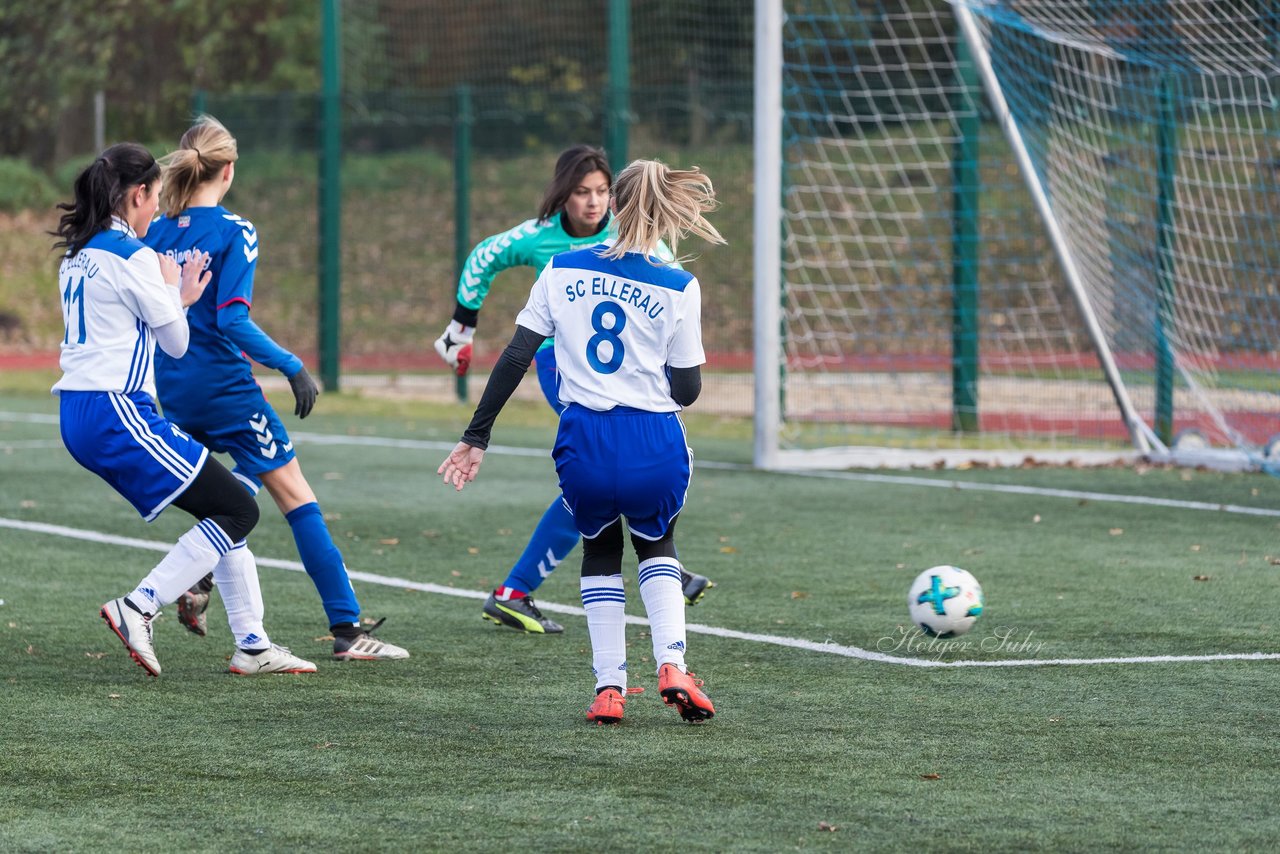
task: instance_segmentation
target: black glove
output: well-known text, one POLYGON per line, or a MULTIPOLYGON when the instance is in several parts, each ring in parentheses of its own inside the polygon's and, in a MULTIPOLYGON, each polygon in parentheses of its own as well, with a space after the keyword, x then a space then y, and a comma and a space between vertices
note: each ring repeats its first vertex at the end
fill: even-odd
POLYGON ((296 373, 288 378, 295 400, 295 407, 294 414, 302 420, 310 414, 320 390, 316 383, 304 366, 296 373))

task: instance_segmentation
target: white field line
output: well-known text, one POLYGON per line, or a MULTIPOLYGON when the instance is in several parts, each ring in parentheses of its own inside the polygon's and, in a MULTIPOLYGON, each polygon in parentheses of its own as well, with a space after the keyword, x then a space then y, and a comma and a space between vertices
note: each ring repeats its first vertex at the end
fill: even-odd
POLYGON ((0 412, 0 421, 11 423, 38 423, 59 424, 59 416, 40 413, 0 412))
MULTIPOLYGON (((805 471, 778 472, 783 475, 935 488, 1027 495, 1130 504, 1270 517, 1280 517, 1280 509, 1263 508, 1142 496, 963 481, 952 481, 902 475, 849 472, 805 471)), ((435 441, 307 433, 290 434, 297 441, 318 444, 387 447, 450 452, 456 443, 435 441)), ((487 453, 532 457, 549 457, 549 450, 491 445, 487 453)), ((694 460, 695 468, 748 472, 756 469, 746 464, 694 460)))
MULTIPOLYGON (((857 647, 788 637, 745 632, 698 624, 687 624, 686 630, 691 633, 772 645, 888 664, 925 668, 1061 666, 1112 664, 1153 664, 1228 661, 1280 660, 1280 653, 1257 653, 1049 659, 958 660, 954 661, 894 656, 857 647)), ((133 538, 62 526, 0 517, 0 527, 98 543, 162 552, 170 551, 171 543, 133 538)), ((465 590, 366 572, 347 570, 352 579, 369 583, 482 601, 488 595, 482 591, 465 590)), ((300 572, 305 572, 301 562, 257 556, 258 565, 300 572)), ((550 612, 585 617, 585 611, 579 607, 539 601, 540 609, 550 612)), ((648 620, 627 615, 626 623, 647 626, 648 620)))
MULTIPOLYGON (((1162 507, 1234 514, 1280 518, 1280 509, 1169 499, 1150 496, 1117 494, 955 480, 946 480, 904 475, 853 472, 804 470, 777 473, 785 476, 836 479, 892 485, 1025 495, 1162 507)), ((449 452, 457 443, 438 441, 298 432, 289 434, 295 441, 314 444, 397 448, 449 452)), ((528 457, 550 457, 547 449, 491 445, 487 453, 528 457)), ((57 416, 0 411, 0 422, 57 423, 57 416)), ((747 464, 694 460, 695 468, 732 471, 754 471, 753 467, 747 464)))

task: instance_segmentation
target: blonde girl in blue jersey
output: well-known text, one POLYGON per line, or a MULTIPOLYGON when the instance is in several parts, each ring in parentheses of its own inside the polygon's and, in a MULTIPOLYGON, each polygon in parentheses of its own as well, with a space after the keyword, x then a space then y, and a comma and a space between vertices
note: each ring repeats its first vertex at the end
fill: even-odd
POLYGON ((237 645, 229 670, 238 674, 314 672, 316 666, 271 643, 262 625, 263 609, 255 561, 243 540, 258 521, 258 509, 231 474, 198 442, 161 416, 156 408, 152 358, 157 345, 175 359, 186 353, 190 337, 185 311, 202 296, 209 281, 206 255, 194 252, 181 267, 141 243, 156 212, 162 183, 159 165, 144 147, 124 142, 107 149, 76 177, 73 202, 58 205, 65 212, 55 232, 66 251, 60 266, 58 286, 66 326, 60 359, 63 375, 52 389, 59 398, 61 436, 74 460, 106 481, 149 522, 172 503, 199 520, 131 592, 104 605, 99 613, 144 671, 153 676, 161 675, 152 632, 152 617, 209 572, 224 590, 229 623, 237 645))
MULTIPOLYGON (((467 373, 472 359, 472 342, 479 311, 497 274, 513 267, 530 267, 540 272, 555 254, 595 245, 615 234, 609 204, 613 176, 603 150, 582 144, 561 152, 536 217, 480 242, 469 255, 458 283, 453 320, 435 343, 436 352, 461 376, 467 373)), ((580 537, 559 495, 545 511, 529 541, 502 584, 492 591, 481 610, 484 619, 530 633, 560 633, 563 627, 544 616, 531 595, 576 546, 580 537)), ((562 409, 554 347, 549 339, 535 356, 538 379, 546 400, 558 414, 562 409)), ((682 570, 682 582, 687 604, 694 605, 713 584, 705 577, 682 570)))
MULTIPOLYGON (((294 415, 306 418, 319 391, 300 359, 267 336, 250 317, 260 245, 254 224, 220 205, 234 180, 238 149, 235 138, 215 118, 204 116, 184 134, 177 149, 165 158, 162 204, 165 215, 153 224, 146 241, 155 251, 178 259, 206 253, 213 283, 190 310, 191 347, 182 359, 159 357, 155 369, 160 401, 168 417, 213 450, 228 453, 236 462, 234 473, 254 495, 263 484, 290 525, 303 566, 320 594, 334 643, 334 657, 343 660, 407 659, 408 651, 374 637, 360 623, 360 608, 341 554, 333 541, 315 495, 302 472, 286 428, 257 383, 250 360, 281 372, 289 381, 295 400, 294 415)), ((210 583, 206 578, 179 600, 179 620, 193 633, 205 635, 210 583)))
POLYGON ((691 458, 678 412, 696 399, 701 389, 700 366, 705 360, 700 331, 700 285, 694 276, 663 261, 658 252, 663 240, 675 251, 681 238, 693 233, 712 243, 725 242, 703 215, 715 206, 711 181, 698 170, 672 170, 660 162, 639 160, 622 170, 615 187, 616 239, 555 256, 542 272, 517 320, 517 330, 496 365, 466 433, 437 470, 458 491, 478 474, 495 418, 518 385, 540 345, 553 336, 560 379, 559 399, 565 403, 553 452, 564 500, 584 543, 581 594, 592 644, 596 694, 586 718, 599 724, 620 722, 628 692, 624 612, 623 517, 639 561, 639 591, 647 611, 661 697, 689 722, 708 720, 716 710, 685 664, 686 636, 680 565, 673 533, 690 482, 691 458))

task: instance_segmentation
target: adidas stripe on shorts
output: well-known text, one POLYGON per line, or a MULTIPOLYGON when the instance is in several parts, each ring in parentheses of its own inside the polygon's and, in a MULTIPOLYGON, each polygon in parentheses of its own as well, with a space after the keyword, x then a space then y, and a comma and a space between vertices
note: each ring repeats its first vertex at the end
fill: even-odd
POLYGON ((62 390, 60 394, 60 427, 64 445, 79 464, 99 476, 130 502, 144 519, 151 521, 189 486, 203 466, 208 453, 205 447, 161 416, 152 397, 144 392, 124 394, 114 392, 62 390))

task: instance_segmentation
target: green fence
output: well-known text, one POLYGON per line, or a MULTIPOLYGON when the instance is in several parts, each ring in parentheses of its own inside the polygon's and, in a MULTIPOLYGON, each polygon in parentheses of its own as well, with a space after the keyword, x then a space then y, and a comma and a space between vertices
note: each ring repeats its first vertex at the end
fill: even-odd
MULTIPOLYGON (((324 96, 200 94, 197 104, 223 120, 239 139, 243 161, 228 204, 257 223, 263 242, 255 316, 297 348, 317 355, 330 386, 337 378, 339 352, 343 371, 441 369, 430 344, 451 317, 458 266, 471 244, 533 216, 559 150, 580 142, 606 146, 616 166, 629 157, 658 157, 676 165, 699 165, 714 178, 724 204, 715 220, 731 243, 691 263, 708 289, 705 325, 708 348, 743 368, 750 364, 751 3, 712 3, 694 10, 672 3, 637 4, 614 0, 554 4, 360 2, 341 4, 327 0, 325 9, 337 13, 327 56, 340 66, 341 179, 339 193, 323 193, 324 96)), ((481 314, 476 353, 481 366, 499 353, 537 272, 517 269, 499 276, 481 314)))

